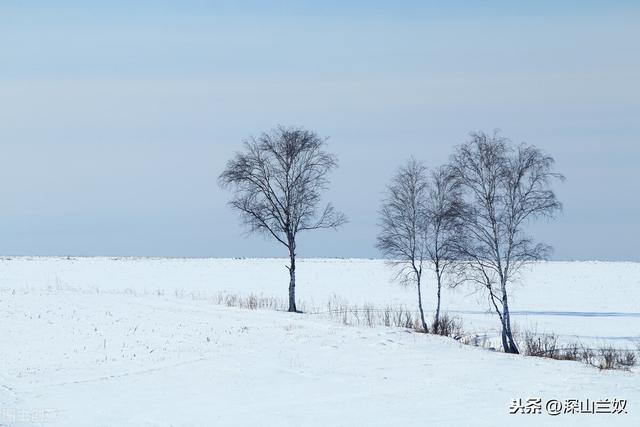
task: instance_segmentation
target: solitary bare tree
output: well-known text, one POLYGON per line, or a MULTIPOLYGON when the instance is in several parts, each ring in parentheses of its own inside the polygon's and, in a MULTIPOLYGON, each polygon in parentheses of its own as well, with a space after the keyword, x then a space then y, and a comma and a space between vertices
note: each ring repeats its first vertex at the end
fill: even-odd
POLYGON ((473 133, 469 142, 459 147, 452 160, 452 170, 464 191, 464 207, 462 215, 462 223, 466 239, 458 247, 461 254, 467 261, 469 279, 479 284, 487 290, 490 303, 498 315, 502 326, 501 336, 504 352, 519 353, 511 328, 509 305, 509 285, 523 265, 529 262, 546 258, 550 252, 551 246, 535 242, 523 232, 525 227, 531 220, 544 216, 551 217, 562 207, 551 187, 553 181, 565 178, 553 170, 555 160, 534 146, 523 144, 515 146, 496 132, 492 135, 473 133))
POLYGON ((219 178, 219 182, 222 187, 233 189, 233 197, 229 204, 240 212, 243 223, 248 226, 250 231, 264 233, 272 237, 288 249, 290 263, 287 267, 290 275, 289 286, 289 312, 297 312, 295 296, 296 238, 299 232, 327 228, 336 228, 345 223, 346 219, 344 215, 335 211, 331 204, 327 204, 322 211, 318 211, 322 191, 328 187, 327 174, 338 165, 335 156, 324 151, 325 141, 314 132, 300 128, 293 128, 280 126, 267 133, 244 141, 244 152, 238 153, 227 164, 226 168, 219 178))
POLYGON ((422 327, 425 333, 430 332, 425 318, 422 301, 422 290, 423 264, 428 259, 427 240, 425 221, 427 213, 426 203, 429 192, 426 167, 418 161, 411 159, 403 166, 399 168, 388 188, 380 210, 380 231, 377 241, 377 247, 390 261, 397 269, 397 278, 405 285, 417 285, 418 305, 422 327))

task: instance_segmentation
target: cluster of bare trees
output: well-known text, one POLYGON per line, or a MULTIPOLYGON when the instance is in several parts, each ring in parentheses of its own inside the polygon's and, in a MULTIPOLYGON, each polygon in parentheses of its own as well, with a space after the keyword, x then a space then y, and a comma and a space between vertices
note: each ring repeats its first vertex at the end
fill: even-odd
POLYGON ((425 319, 422 298, 423 272, 428 269, 432 270, 435 274, 437 285, 437 299, 433 325, 434 333, 438 332, 440 316, 441 288, 445 279, 455 276, 447 273, 456 266, 455 249, 461 235, 458 214, 462 208, 462 201, 459 183, 446 167, 442 167, 429 173, 424 164, 412 158, 403 166, 399 168, 387 189, 385 199, 380 210, 380 231, 377 241, 377 247, 385 257, 389 258, 397 270, 397 278, 404 285, 416 285, 419 311, 424 332, 429 332, 429 327, 425 319))
MULTIPOLYGON (((525 227, 536 218, 552 216, 562 207, 552 189, 553 182, 564 177, 554 171, 554 159, 535 147, 525 144, 515 145, 495 132, 471 134, 469 141, 457 148, 449 163, 432 170, 413 158, 399 168, 388 187, 380 211, 380 230, 377 242, 378 249, 396 268, 398 281, 416 287, 422 330, 437 333, 440 325, 441 290, 443 286, 453 286, 464 281, 475 283, 485 291, 491 308, 497 313, 501 323, 504 352, 518 353, 511 326, 509 307, 509 289, 518 272, 526 263, 547 258, 550 246, 539 243, 525 233, 525 227), (427 270, 435 279, 436 295, 434 322, 429 326, 424 314, 422 293, 427 270)), ((231 206, 238 211, 250 231, 265 233, 286 247, 289 255, 289 311, 296 311, 295 286, 296 238, 299 232, 325 228, 336 228, 346 223, 346 218, 329 204, 320 210, 321 193, 328 187, 328 175, 337 165, 337 157, 325 151, 325 141, 313 132, 300 128, 278 127, 270 132, 244 142, 244 150, 229 161, 218 182, 233 191, 231 206)))
MULTIPOLYGON (((518 272, 526 263, 546 258, 552 248, 536 241, 525 233, 525 227, 534 219, 545 216, 550 218, 562 207, 551 187, 554 181, 564 178, 553 170, 554 160, 536 147, 525 144, 515 145, 498 134, 473 133, 468 142, 458 147, 448 163, 429 174, 424 166, 413 159, 399 169, 389 187, 381 211, 381 230, 378 239, 378 248, 397 265, 404 283, 411 283, 417 286, 419 310, 423 314, 421 289, 425 264, 435 272, 437 287, 436 307, 433 327, 437 333, 443 283, 454 285, 464 281, 475 283, 485 290, 491 307, 500 318, 502 344, 505 352, 518 353, 511 326, 509 306, 509 288, 518 272)), ((426 333, 429 329, 423 317, 423 328, 426 333)))

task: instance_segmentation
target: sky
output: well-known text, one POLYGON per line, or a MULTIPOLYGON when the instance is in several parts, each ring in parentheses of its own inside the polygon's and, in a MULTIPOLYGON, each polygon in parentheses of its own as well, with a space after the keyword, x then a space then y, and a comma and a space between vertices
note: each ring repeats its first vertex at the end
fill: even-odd
POLYGON ((543 1, 535 2, 380 2, 358 1, 291 2, 137 1, 1 1, 0 6, 0 255, 71 255, 223 257, 286 256, 286 249, 263 237, 247 234, 227 204, 230 195, 217 186, 217 177, 244 139, 279 125, 304 126, 327 138, 328 150, 338 155, 340 166, 331 176, 331 186, 324 197, 347 215, 350 222, 338 231, 318 231, 301 236, 297 252, 306 257, 376 257, 377 213, 384 188, 399 165, 412 155, 434 168, 444 163, 470 132, 499 130, 513 141, 531 143, 551 154, 567 181, 555 187, 565 209, 555 221, 544 220, 531 225, 528 232, 555 247, 555 260, 640 260, 640 25, 640 5, 636 2, 543 1))

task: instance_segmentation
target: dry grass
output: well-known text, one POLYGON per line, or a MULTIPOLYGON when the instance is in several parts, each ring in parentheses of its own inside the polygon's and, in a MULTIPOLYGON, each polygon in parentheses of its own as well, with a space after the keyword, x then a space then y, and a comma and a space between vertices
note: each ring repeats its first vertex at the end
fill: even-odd
POLYGON ((521 345, 525 355, 530 356, 548 358, 558 360, 566 360, 577 361, 591 365, 603 370, 618 369, 627 370, 636 365, 637 361, 636 350, 617 348, 610 346, 598 348, 589 348, 578 342, 561 345, 558 341, 558 337, 552 333, 547 333, 539 334, 528 330, 524 335, 521 345))
POLYGON ((411 329, 415 329, 417 324, 419 324, 419 318, 416 312, 408 309, 403 306, 388 306, 384 308, 376 308, 368 303, 361 306, 355 305, 350 305, 343 301, 335 298, 328 300, 325 310, 317 310, 307 314, 319 315, 324 316, 332 320, 337 320, 345 325, 363 326, 372 327, 378 326, 399 327, 411 329))

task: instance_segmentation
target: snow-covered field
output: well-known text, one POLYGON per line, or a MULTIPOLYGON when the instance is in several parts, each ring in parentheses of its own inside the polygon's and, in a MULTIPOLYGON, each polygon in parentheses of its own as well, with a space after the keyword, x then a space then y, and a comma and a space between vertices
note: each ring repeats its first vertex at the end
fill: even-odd
MULTIPOLYGON (((492 426, 507 422, 519 425, 640 425, 640 371, 602 371, 579 363, 515 356, 463 345, 451 339, 412 333, 399 328, 346 326, 316 314, 295 315, 268 310, 251 311, 212 304, 210 297, 223 292, 286 298, 287 273, 283 259, 205 259, 13 258, 0 260, 0 425, 110 426, 310 425, 317 426, 413 425, 492 426), (510 399, 533 397, 548 399, 627 399, 626 414, 509 415, 510 399)), ((538 263, 525 272, 513 292, 512 306, 518 328, 557 332, 565 339, 578 339, 591 345, 610 344, 632 348, 640 341, 640 263, 538 263)), ((324 308, 330 299, 356 304, 416 306, 414 291, 389 282, 393 272, 380 260, 301 259, 298 268, 298 297, 310 312, 324 308)), ((496 331, 497 320, 488 313, 484 296, 465 287, 445 292, 444 309, 463 318, 467 331, 496 331)), ((427 306, 433 303, 433 289, 426 288, 427 306)))

